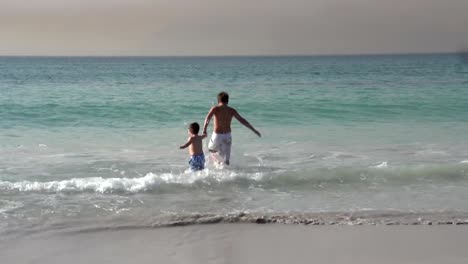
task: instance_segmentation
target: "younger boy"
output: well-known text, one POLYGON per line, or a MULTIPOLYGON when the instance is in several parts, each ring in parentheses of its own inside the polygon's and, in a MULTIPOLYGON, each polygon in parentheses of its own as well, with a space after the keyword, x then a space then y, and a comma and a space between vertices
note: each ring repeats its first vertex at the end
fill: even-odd
POLYGON ((205 159, 203 151, 203 146, 202 141, 207 135, 198 135, 200 128, 199 124, 196 122, 190 124, 188 132, 190 136, 189 137, 187 143, 181 146, 180 145, 180 149, 184 149, 190 146, 189 153, 191 157, 188 163, 192 171, 198 171, 204 169, 205 159))

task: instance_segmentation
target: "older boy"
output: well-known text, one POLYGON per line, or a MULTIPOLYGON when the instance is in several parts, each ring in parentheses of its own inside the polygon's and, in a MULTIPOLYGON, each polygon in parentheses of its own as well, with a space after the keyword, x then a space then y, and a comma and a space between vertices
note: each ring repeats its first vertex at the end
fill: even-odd
POLYGON ((206 117, 203 129, 203 135, 207 135, 207 127, 212 117, 214 116, 214 130, 209 143, 208 148, 210 152, 219 154, 217 157, 213 155, 218 162, 224 162, 224 164, 229 165, 230 163, 230 156, 232 140, 231 133, 231 123, 233 116, 242 124, 253 131, 257 136, 261 137, 261 134, 245 119, 233 108, 228 106, 229 96, 227 92, 220 92, 217 97, 218 101, 217 105, 211 108, 206 117))

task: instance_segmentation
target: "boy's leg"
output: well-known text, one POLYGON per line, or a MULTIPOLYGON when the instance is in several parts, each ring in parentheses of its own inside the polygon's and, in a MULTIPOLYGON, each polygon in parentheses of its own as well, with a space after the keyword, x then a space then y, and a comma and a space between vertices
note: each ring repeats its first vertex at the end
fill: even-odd
POLYGON ((192 171, 196 171, 203 170, 205 165, 205 159, 203 154, 199 155, 191 156, 191 157, 188 163, 189 163, 189 166, 192 171))
POLYGON ((217 152, 211 152, 211 156, 214 162, 215 161, 216 163, 220 163, 222 162, 222 158, 220 156, 217 152))
POLYGON ((221 163, 222 162, 222 158, 220 155, 220 148, 219 139, 217 134, 213 133, 210 139, 208 144, 208 148, 211 154, 212 159, 217 163, 221 163))
POLYGON ((223 160, 226 165, 229 165, 230 163, 230 159, 232 140, 231 136, 230 134, 223 138, 222 147, 222 154, 223 160))
POLYGON ((193 171, 197 170, 195 169, 193 156, 191 156, 188 162, 190 170, 193 171))

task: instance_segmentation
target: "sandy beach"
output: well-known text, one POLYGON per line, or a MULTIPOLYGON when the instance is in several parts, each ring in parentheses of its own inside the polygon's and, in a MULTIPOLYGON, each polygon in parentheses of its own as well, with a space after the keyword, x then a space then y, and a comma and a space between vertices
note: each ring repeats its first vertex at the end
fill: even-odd
POLYGON ((244 224, 219 224, 215 225, 199 225, 180 227, 145 229, 129 229, 95 232, 42 234, 14 240, 0 246, 0 263, 135 263, 290 263, 426 263, 461 263, 468 263, 468 253, 465 249, 468 241, 468 228, 461 226, 311 226, 274 224, 266 225, 244 224))

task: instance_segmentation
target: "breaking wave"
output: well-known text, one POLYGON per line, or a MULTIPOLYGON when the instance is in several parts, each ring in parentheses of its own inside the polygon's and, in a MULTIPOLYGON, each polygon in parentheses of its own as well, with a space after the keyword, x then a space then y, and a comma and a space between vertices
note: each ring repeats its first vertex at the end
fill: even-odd
POLYGON ((187 172, 178 174, 170 173, 163 173, 159 174, 149 173, 142 177, 129 178, 125 177, 119 178, 113 178, 93 177, 51 181, 20 181, 16 182, 6 181, 0 181, 0 191, 33 192, 42 192, 49 193, 64 192, 131 193, 154 191, 169 191, 180 188, 197 188, 204 187, 217 188, 228 187, 233 185, 246 188, 255 187, 267 189, 280 188, 302 189, 327 188, 333 188, 337 186, 349 186, 364 185, 376 187, 390 185, 402 185, 420 183, 431 183, 447 181, 463 181, 468 180, 468 164, 442 165, 426 165, 403 167, 390 167, 385 162, 385 166, 379 166, 367 168, 326 168, 303 171, 288 171, 279 169, 261 172, 239 172, 227 170, 204 171, 196 173, 187 172))

